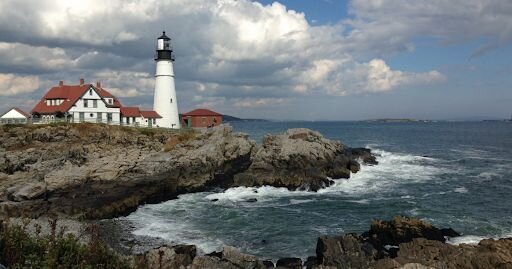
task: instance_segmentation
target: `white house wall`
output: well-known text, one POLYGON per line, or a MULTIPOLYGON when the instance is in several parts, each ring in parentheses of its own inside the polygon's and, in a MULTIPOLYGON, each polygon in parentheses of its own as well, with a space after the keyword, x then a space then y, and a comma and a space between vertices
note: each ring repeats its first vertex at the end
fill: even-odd
POLYGON ((0 118, 5 119, 28 119, 25 116, 16 110, 14 109, 12 109, 6 113, 0 117, 0 118))
POLYGON ((72 106, 68 113, 72 115, 75 122, 80 122, 80 112, 84 112, 84 121, 89 122, 107 122, 107 113, 112 113, 112 123, 119 124, 120 120, 120 108, 114 108, 108 107, 103 100, 97 93, 93 88, 91 95, 89 90, 72 106), (84 101, 86 98, 88 101, 88 105, 86 108, 84 105, 84 101), (95 107, 93 106, 94 100, 96 100, 97 106, 95 107), (98 113, 101 113, 101 118, 98 117, 98 113))

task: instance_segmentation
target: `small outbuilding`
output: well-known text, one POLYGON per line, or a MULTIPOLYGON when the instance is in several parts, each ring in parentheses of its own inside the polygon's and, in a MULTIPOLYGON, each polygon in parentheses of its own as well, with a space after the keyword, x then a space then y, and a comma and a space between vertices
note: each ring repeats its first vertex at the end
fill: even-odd
POLYGON ((3 113, 0 117, 0 124, 27 124, 30 118, 30 114, 27 113, 20 109, 16 107, 14 107, 3 113))
POLYGON ((182 126, 186 128, 186 127, 191 128, 204 128, 213 127, 222 124, 223 118, 222 114, 206 109, 196 109, 184 114, 183 114, 181 118, 182 126))

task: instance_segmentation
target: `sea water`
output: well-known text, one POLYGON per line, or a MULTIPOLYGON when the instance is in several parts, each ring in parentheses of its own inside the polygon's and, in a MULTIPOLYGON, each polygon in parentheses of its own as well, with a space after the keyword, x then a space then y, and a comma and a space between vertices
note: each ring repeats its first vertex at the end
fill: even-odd
POLYGON ((372 219, 389 219, 396 215, 405 215, 423 219, 441 227, 451 227, 465 235, 452 239, 452 243, 475 243, 483 238, 512 236, 512 122, 460 122, 396 123, 336 122, 231 122, 235 130, 248 133, 259 142, 266 133, 280 133, 289 128, 309 128, 320 132, 327 138, 341 140, 344 144, 355 147, 370 147, 378 157, 379 165, 362 167, 361 171, 352 175, 350 179, 338 179, 333 186, 314 193, 270 187, 250 188, 239 187, 217 192, 206 192, 182 195, 177 199, 158 204, 143 206, 123 220, 132 223, 135 235, 157 237, 173 243, 196 244, 203 253, 220 250, 224 244, 240 248, 244 252, 270 259, 293 256, 304 258, 314 254, 318 236, 367 231, 372 219), (255 197, 258 202, 247 202, 255 197))

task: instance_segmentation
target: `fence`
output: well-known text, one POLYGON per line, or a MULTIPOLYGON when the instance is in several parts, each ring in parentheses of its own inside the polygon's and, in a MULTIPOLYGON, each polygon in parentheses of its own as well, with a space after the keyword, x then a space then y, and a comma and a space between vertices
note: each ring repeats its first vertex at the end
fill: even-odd
POLYGON ((17 120, 15 121, 10 119, 8 120, 0 120, 0 125, 17 124, 33 124, 37 125, 44 124, 63 124, 67 123, 71 124, 82 123, 91 123, 113 125, 130 127, 143 128, 159 128, 155 124, 143 122, 132 122, 128 123, 124 122, 109 120, 98 120, 100 119, 93 120, 89 120, 85 119, 77 121, 70 118, 69 119, 63 118, 53 118, 49 119, 34 118, 27 120, 17 120))

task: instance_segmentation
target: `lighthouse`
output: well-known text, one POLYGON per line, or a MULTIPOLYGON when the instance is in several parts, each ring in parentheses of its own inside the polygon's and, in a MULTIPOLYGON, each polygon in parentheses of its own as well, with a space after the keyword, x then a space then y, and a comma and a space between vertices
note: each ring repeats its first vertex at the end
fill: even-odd
POLYGON ((154 105, 153 109, 163 118, 157 119, 156 125, 160 127, 176 129, 180 129, 180 124, 175 86, 173 66, 174 58, 173 50, 171 44, 171 40, 167 35, 166 37, 165 30, 162 35, 158 37, 155 57, 156 65, 155 84, 154 101, 154 105))

